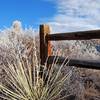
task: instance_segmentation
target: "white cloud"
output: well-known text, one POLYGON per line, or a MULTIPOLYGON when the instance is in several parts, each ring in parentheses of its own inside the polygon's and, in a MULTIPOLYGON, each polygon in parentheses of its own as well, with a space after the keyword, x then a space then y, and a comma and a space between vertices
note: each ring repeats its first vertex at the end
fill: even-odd
POLYGON ((48 22, 52 27, 53 32, 61 32, 74 31, 85 30, 96 29, 100 28, 100 0, 73 0, 50 0, 55 3, 57 8, 56 7, 57 11, 56 15, 52 18, 51 17, 51 21, 48 22))

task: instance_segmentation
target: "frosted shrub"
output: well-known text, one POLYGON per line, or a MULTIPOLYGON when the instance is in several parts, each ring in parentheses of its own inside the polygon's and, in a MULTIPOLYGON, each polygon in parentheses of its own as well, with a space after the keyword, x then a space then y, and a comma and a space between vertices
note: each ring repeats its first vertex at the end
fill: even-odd
POLYGON ((13 32, 17 33, 21 33, 22 31, 22 27, 21 22, 16 20, 16 21, 13 22, 12 26, 13 32))
MULTIPOLYGON (((61 72, 63 65, 64 67, 63 63, 62 65, 58 67, 54 62, 52 65, 51 70, 49 70, 47 69, 47 65, 46 63, 43 67, 42 74, 42 76, 40 76, 41 71, 41 66, 38 59, 37 54, 37 50, 35 42, 35 38, 29 36, 25 34, 17 34, 18 30, 14 31, 17 33, 15 34, 11 34, 14 33, 13 29, 8 29, 5 31, 2 32, 7 32, 7 34, 6 38, 3 43, 3 44, 0 45, 1 49, 1 51, 0 56, 2 57, 2 61, 0 66, 5 72, 6 77, 4 82, 3 85, 1 81, 0 86, 0 92, 2 92, 2 95, 0 95, 1 98, 5 100, 58 100, 66 98, 64 97, 60 97, 60 93, 63 91, 62 87, 65 81, 69 79, 72 73, 71 71, 64 75, 61 72), (8 42, 5 41, 8 40, 8 42)), ((14 27, 17 29, 21 29, 17 27, 16 22, 14 27)), ((23 30, 22 32, 25 33, 27 32, 23 30)))

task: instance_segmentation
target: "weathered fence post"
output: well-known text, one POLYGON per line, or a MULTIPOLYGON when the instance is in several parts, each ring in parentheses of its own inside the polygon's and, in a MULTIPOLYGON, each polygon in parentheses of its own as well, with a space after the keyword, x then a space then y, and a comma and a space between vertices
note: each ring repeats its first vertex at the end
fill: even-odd
POLYGON ((46 39, 46 36, 50 33, 50 29, 48 25, 40 25, 40 34, 39 32, 40 38, 40 55, 41 65, 44 65, 47 58, 47 57, 51 55, 51 46, 50 42, 46 39))
MULTIPOLYGON (((50 34, 50 27, 47 25, 40 25, 40 34, 39 32, 40 40, 40 58, 41 62, 40 62, 42 66, 43 64, 44 65, 46 61, 46 60, 49 56, 49 58, 47 62, 47 67, 48 69, 52 67, 48 65, 51 65, 54 60, 54 57, 56 56, 52 56, 52 49, 51 45, 52 46, 50 42, 51 41, 67 40, 85 40, 96 39, 100 39, 100 30, 96 30, 84 31, 75 32, 65 33, 60 33, 50 34)), ((95 69, 99 69, 100 71, 100 62, 98 61, 92 60, 76 59, 70 59, 70 61, 68 65, 73 66, 85 68, 95 69)), ((66 64, 65 59, 67 58, 59 57, 59 59, 57 59, 56 64, 62 64, 64 61, 66 64)), ((41 70, 40 68, 41 71, 40 76, 42 76, 43 67, 41 66, 41 70)))

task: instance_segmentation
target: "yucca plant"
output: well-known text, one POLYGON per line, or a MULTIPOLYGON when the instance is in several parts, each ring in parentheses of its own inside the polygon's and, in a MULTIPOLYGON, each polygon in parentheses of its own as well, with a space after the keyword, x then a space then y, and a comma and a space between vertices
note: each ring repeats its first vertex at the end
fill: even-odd
MULTIPOLYGON (((17 43, 18 48, 17 49, 17 50, 15 49, 14 56, 15 57, 13 61, 11 63, 10 61, 6 59, 5 63, 3 64, 3 68, 5 71, 7 75, 6 84, 0 84, 0 92, 2 93, 1 98, 5 100, 55 100, 59 98, 59 100, 63 98, 62 97, 60 98, 59 94, 63 91, 62 87, 66 79, 70 79, 69 78, 71 74, 71 70, 68 74, 65 75, 62 75, 61 70, 64 65, 63 63, 59 68, 56 64, 56 61, 52 63, 51 67, 52 68, 48 70, 47 68, 47 64, 45 63, 44 67, 43 65, 42 67, 37 59, 35 44, 33 47, 33 52, 31 56, 31 60, 28 56, 22 54, 20 50, 20 45, 19 47, 17 43), (41 66, 42 68, 42 72, 41 71, 41 66), (40 73, 41 73, 43 74, 41 76, 40 73)), ((16 48, 16 46, 15 47, 13 48, 16 48)))

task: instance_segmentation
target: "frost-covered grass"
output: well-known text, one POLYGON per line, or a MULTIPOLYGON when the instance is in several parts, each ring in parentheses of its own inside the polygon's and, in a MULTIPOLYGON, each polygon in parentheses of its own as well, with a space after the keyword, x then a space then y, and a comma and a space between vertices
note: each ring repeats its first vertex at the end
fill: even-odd
POLYGON ((63 66, 62 64, 59 68, 55 68, 55 64, 53 64, 51 70, 47 71, 47 65, 43 66, 43 74, 41 78, 40 75, 40 66, 41 66, 37 60, 36 54, 35 51, 32 58, 32 62, 29 61, 27 57, 25 57, 23 58, 20 53, 17 52, 17 54, 15 54, 15 61, 13 61, 13 63, 8 61, 7 59, 6 64, 3 64, 3 67, 6 73, 8 78, 6 79, 6 83, 5 85, 3 84, 0 85, 0 90, 4 95, 1 96, 1 98, 9 100, 49 100, 62 99, 59 96, 63 89, 62 90, 63 83, 64 85, 65 80, 69 79, 71 72, 63 76, 61 73, 61 70, 63 66))
MULTIPOLYGON (((43 75, 44 76, 40 77, 40 68, 41 68, 39 56, 39 39, 35 38, 33 36, 35 32, 32 28, 22 29, 21 25, 17 25, 21 23, 17 22, 19 23, 14 23, 12 27, 1 31, 2 35, 0 37, 0 74, 1 90, 3 94, 1 98, 5 98, 7 100, 58 100, 62 99, 62 100, 66 100, 65 94, 66 96, 70 94, 71 94, 76 97, 76 100, 85 100, 91 98, 95 100, 95 99, 100 98, 99 94, 100 94, 98 90, 100 87, 100 71, 95 70, 91 70, 76 68, 75 66, 73 70, 71 68, 73 67, 69 66, 62 66, 64 65, 59 66, 53 63, 52 66, 51 64, 52 68, 50 71, 47 71, 46 64, 43 66, 43 75), (63 98, 60 96, 60 92, 62 96, 65 96, 63 98), (91 80, 92 82, 93 83, 89 84, 88 84, 91 80), (63 85, 64 82, 64 87, 63 85)), ((95 46, 100 44, 99 40, 85 40, 87 41, 81 40, 83 41, 79 41, 55 42, 59 44, 55 44, 54 55, 66 56, 77 57, 81 58, 81 57, 85 58, 94 59, 100 59, 100 54, 95 48, 95 46), (58 52, 55 51, 59 50, 58 51, 58 52)))
POLYGON ((31 36, 30 38, 29 33, 33 34, 33 31, 31 30, 20 30, 16 23, 15 23, 13 27, 14 28, 7 29, 1 32, 4 33, 1 39, 0 48, 1 52, 0 57, 2 57, 2 60, 1 65, 0 65, 5 72, 6 78, 3 84, 1 82, 0 85, 0 92, 2 92, 2 94, 0 95, 2 99, 7 100, 58 100, 63 99, 66 97, 61 97, 60 94, 63 90, 62 86, 63 86, 65 81, 69 79, 72 73, 71 71, 64 75, 61 72, 62 69, 64 65, 58 66, 54 63, 51 65, 51 69, 47 70, 47 66, 46 62, 44 66, 41 66, 39 60, 38 59, 37 51, 38 51, 36 47, 35 38, 31 36), (22 32, 24 33, 28 33, 28 35, 26 34, 21 34, 22 32), (40 70, 41 68, 42 67, 43 70, 40 70), (40 75, 42 72, 42 76, 40 75))

